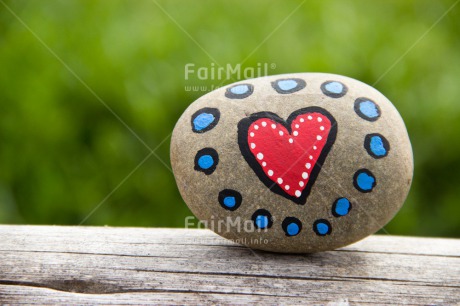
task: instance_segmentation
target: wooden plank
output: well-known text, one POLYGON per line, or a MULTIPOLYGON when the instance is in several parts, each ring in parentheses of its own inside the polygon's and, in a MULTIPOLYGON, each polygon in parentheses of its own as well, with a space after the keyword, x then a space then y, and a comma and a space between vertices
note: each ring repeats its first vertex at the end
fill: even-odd
POLYGON ((315 254, 297 255, 277 254, 251 250, 228 241, 207 230, 38 226, 0 226, 0 303, 51 304, 246 304, 251 303, 282 304, 329 304, 335 305, 362 304, 409 304, 420 305, 433 304, 454 305, 460 303, 460 240, 387 236, 372 236, 353 245, 334 251, 315 254))

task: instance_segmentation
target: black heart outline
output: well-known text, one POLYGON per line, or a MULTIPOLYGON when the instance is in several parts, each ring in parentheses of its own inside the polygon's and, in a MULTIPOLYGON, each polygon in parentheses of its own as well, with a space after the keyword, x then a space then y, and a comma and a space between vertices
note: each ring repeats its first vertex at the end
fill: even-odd
POLYGON ((238 126, 238 142, 241 154, 260 180, 273 192, 286 198, 300 205, 304 205, 309 195, 324 162, 336 139, 338 127, 335 118, 327 111, 321 107, 314 106, 300 109, 291 113, 286 121, 274 113, 270 112, 261 112, 255 113, 239 121, 238 126), (288 194, 274 181, 269 178, 264 172, 262 167, 258 162, 250 150, 248 140, 247 142, 249 128, 252 123, 261 118, 266 118, 274 121, 284 126, 291 135, 292 132, 291 125, 294 120, 300 115, 315 112, 320 113, 328 118, 331 123, 331 128, 328 137, 320 155, 318 158, 316 163, 310 174, 310 178, 300 197, 292 196, 288 194))

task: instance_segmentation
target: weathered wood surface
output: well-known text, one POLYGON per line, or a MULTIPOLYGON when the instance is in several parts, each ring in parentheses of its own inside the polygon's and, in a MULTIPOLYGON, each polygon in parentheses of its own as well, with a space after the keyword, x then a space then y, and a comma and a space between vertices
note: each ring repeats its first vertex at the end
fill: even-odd
POLYGON ((392 236, 373 236, 353 245, 339 250, 309 255, 284 255, 251 250, 225 240, 207 230, 120 228, 100 227, 0 226, 0 299, 1 303, 54 304, 228 304, 327 304, 331 305, 378 304, 431 304, 460 305, 460 240, 400 237, 392 236))

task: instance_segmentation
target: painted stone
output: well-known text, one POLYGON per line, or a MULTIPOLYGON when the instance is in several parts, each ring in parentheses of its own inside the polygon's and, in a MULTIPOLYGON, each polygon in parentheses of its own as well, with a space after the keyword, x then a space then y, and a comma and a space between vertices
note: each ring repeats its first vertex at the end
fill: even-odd
POLYGON ((354 79, 338 75, 315 73, 300 73, 265 77, 239 82, 206 94, 189 106, 176 124, 171 141, 171 161, 179 191, 192 212, 208 227, 224 237, 253 248, 277 252, 306 253, 335 249, 357 241, 379 230, 393 217, 403 204, 411 184, 413 172, 413 159, 411 146, 403 120, 391 102, 375 89, 354 79))

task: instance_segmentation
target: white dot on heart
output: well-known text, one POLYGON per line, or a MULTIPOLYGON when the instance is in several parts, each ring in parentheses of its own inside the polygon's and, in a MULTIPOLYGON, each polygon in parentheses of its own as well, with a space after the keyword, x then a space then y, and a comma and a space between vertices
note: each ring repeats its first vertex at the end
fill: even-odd
POLYGON ((280 136, 283 136, 284 134, 284 132, 280 130, 279 133, 280 136))
POLYGON ((315 146, 313 146, 313 149, 316 150, 318 148, 315 146))
POLYGON ((268 174, 269 176, 273 176, 274 173, 273 170, 268 170, 268 174))
POLYGON ((325 129, 324 126, 320 126, 320 130, 324 130, 325 129))
POLYGON ((298 131, 294 131, 293 134, 294 136, 298 136, 299 132, 298 134, 298 131))
POLYGON ((282 178, 278 178, 277 180, 278 184, 282 184, 283 183, 283 179, 282 178))
POLYGON ((309 169, 311 168, 311 164, 310 163, 306 163, 306 168, 309 169))
POLYGON ((289 140, 289 143, 293 143, 293 139, 291 137, 289 140))
POLYGON ((290 189, 290 186, 289 185, 285 185, 285 189, 288 190, 290 189))
POLYGON ((262 165, 264 167, 268 164, 265 162, 263 162, 262 165))
POLYGON ((258 124, 257 126, 256 124, 254 127, 255 130, 258 130, 259 128, 258 124))
POLYGON ((257 156, 258 159, 261 160, 263 159, 264 155, 262 153, 258 153, 257 156))
POLYGON ((320 117, 318 117, 317 120, 318 122, 322 122, 322 118, 320 117))
POLYGON ((253 149, 256 147, 255 143, 251 143, 250 145, 252 150, 253 149))
POLYGON ((303 172, 302 174, 302 178, 305 179, 309 178, 308 177, 308 173, 307 172, 303 172))
POLYGON ((304 118, 300 118, 300 122, 304 123, 303 122, 305 121, 304 118))
POLYGON ((296 190, 295 193, 296 197, 300 197, 301 196, 301 192, 298 190, 296 190))
POLYGON ((266 127, 267 123, 264 121, 261 123, 263 127, 266 127))
POLYGON ((276 124, 273 124, 271 125, 272 129, 276 129, 276 124))
POLYGON ((319 135, 315 138, 317 138, 317 140, 321 140, 323 138, 319 135))
POLYGON ((309 115, 307 118, 309 119, 307 120, 312 120, 312 116, 309 115))
POLYGON ((295 128, 299 128, 300 126, 301 125, 297 124, 296 123, 295 128))
POLYGON ((250 137, 254 137, 255 134, 252 132, 250 133, 250 137))
POLYGON ((312 157, 314 156, 310 155, 309 158, 311 160, 314 158, 312 157))
POLYGON ((304 186, 304 182, 303 181, 299 181, 299 186, 302 187, 304 186))

